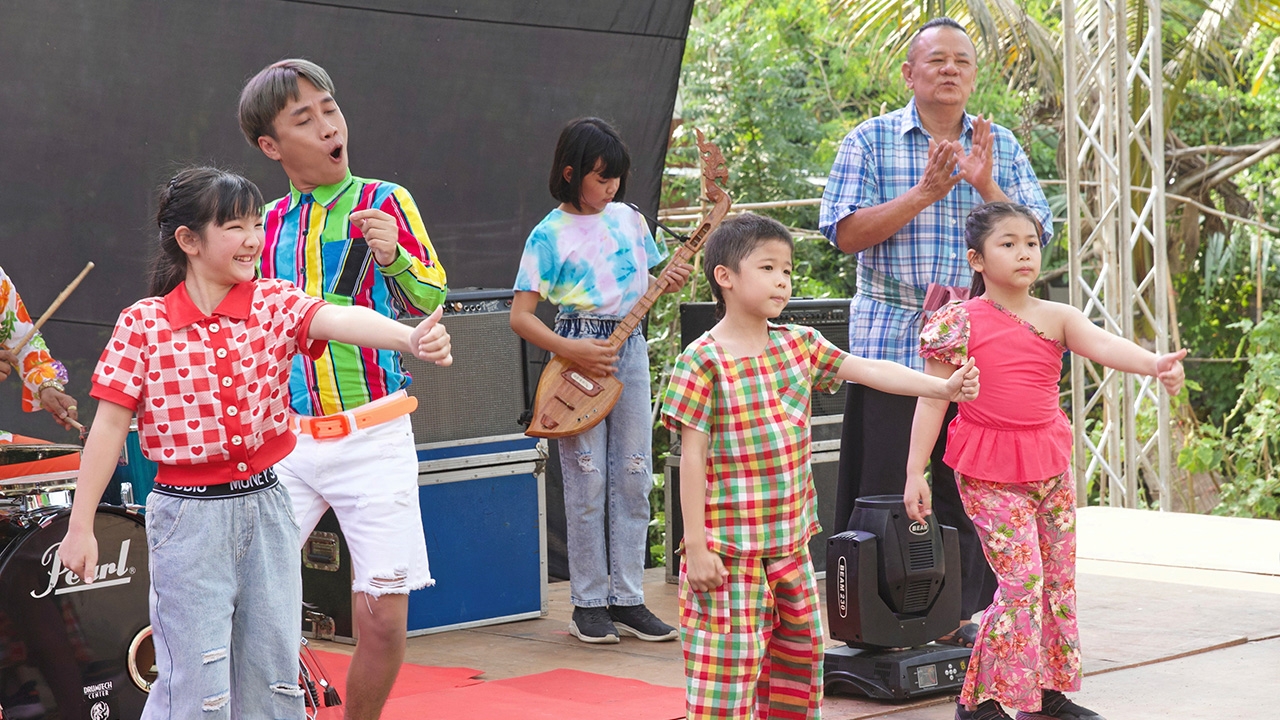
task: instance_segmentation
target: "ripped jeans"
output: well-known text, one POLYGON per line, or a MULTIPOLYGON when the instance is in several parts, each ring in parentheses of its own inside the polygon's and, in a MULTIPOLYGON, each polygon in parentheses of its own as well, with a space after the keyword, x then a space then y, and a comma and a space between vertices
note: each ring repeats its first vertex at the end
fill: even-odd
MULTIPOLYGON (((649 493, 653 486, 651 398, 647 345, 638 328, 620 348, 617 377, 625 386, 617 403, 603 421, 583 434, 559 439, 566 515, 567 545, 572 605, 580 607, 629 606, 644 603, 642 584, 650 516, 649 493)), ((571 313, 556 317, 555 331, 563 337, 607 339, 617 325, 617 318, 571 313)))
POLYGON ((182 498, 154 492, 148 496, 146 522, 151 577, 150 610, 158 677, 148 696, 142 716, 144 720, 255 718, 299 720, 304 717, 303 695, 298 685, 301 591, 300 554, 297 550, 297 527, 286 490, 278 485, 252 494, 225 498, 182 498))

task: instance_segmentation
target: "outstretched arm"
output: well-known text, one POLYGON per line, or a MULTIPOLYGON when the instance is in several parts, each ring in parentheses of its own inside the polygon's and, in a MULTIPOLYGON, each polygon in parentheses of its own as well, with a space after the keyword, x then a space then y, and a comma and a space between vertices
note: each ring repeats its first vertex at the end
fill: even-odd
POLYGON ((960 368, 962 372, 940 377, 927 375, 890 361, 874 360, 848 355, 837 372, 837 377, 843 380, 859 383, 887 393, 902 395, 912 395, 949 401, 961 402, 975 399, 979 389, 979 372, 971 358, 960 368))
POLYGON ((439 307, 415 327, 411 328, 362 306, 341 306, 324 304, 314 313, 308 334, 314 339, 336 341, 359 346, 405 352, 442 367, 452 365, 451 340, 444 326, 438 323, 444 309, 439 307))
MULTIPOLYGON (((945 417, 949 403, 943 400, 921 397, 917 402, 912 427, 905 481, 904 502, 908 516, 914 521, 923 521, 931 512, 931 489, 924 476, 945 417)), ((926 373, 936 378, 951 378, 961 368, 931 359, 926 359, 926 373)))
POLYGON ((1093 324, 1082 312, 1072 306, 1061 306, 1059 311, 1065 313, 1064 328, 1064 340, 1068 349, 1089 359, 1120 371, 1156 377, 1171 396, 1180 393, 1185 377, 1181 362, 1188 352, 1185 348, 1177 352, 1157 355, 1124 338, 1106 331, 1093 324))

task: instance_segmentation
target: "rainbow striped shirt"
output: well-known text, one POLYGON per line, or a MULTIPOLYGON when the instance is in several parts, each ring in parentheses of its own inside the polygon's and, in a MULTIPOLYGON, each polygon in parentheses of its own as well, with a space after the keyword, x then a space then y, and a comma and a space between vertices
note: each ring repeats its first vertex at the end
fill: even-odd
MULTIPOLYGON (((266 238, 260 265, 262 277, 289 280, 309 294, 338 305, 362 305, 393 319, 405 314, 420 316, 431 312, 442 303, 446 293, 446 275, 431 244, 417 206, 408 191, 396 184, 353 177, 349 172, 342 182, 318 188, 304 195, 291 185, 290 194, 268 205, 265 211, 266 238), (395 218, 400 227, 399 255, 389 266, 379 267, 358 229, 348 220, 351 212, 376 207, 395 218)), ((293 412, 303 415, 325 415, 355 408, 406 387, 412 380, 402 367, 399 353, 331 342, 316 360, 300 355, 294 358, 289 385, 293 412)))

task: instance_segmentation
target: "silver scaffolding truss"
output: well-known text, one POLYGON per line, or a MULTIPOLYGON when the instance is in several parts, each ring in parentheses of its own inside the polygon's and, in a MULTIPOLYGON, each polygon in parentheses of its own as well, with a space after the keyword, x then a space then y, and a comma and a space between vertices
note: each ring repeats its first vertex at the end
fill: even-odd
MULTIPOLYGON (((1167 267, 1165 170, 1161 30, 1161 0, 1137 0, 1149 19, 1147 28, 1127 28, 1126 0, 1087 0, 1078 14, 1076 0, 1063 0, 1064 82, 1064 131, 1070 271, 1070 301, 1106 330, 1148 345, 1159 354, 1170 349, 1169 276, 1167 267)), ((1074 472, 1081 503, 1091 482, 1098 485, 1103 502, 1113 506, 1138 507, 1140 482, 1158 493, 1159 508, 1171 510, 1170 480, 1172 467, 1169 399, 1154 379, 1116 372, 1071 354, 1071 413, 1075 439, 1074 472)))

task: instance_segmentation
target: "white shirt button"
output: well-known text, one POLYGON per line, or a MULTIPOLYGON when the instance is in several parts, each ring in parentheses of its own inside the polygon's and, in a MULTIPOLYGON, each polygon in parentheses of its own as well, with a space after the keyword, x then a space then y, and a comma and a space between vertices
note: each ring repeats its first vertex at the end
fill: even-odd
POLYGON ((242 445, 242 440, 241 436, 233 436, 231 439, 231 443, 236 446, 242 445))
POLYGON ((952 253, 951 256, 952 259, 956 259, 957 258, 957 254, 956 253, 952 253))
POLYGON ((215 355, 219 358, 224 358, 227 356, 227 352, 225 348, 219 348, 215 351, 215 355))
POLYGON ((238 411, 237 407, 233 406, 229 406, 226 410, 226 414, 233 417, 237 415, 238 411))
POLYGON ((221 384, 225 387, 231 387, 233 380, 229 377, 222 377, 221 384))
POLYGON ((211 332, 218 332, 220 326, 216 323, 211 323, 207 329, 211 332))
POLYGON ((237 470, 243 472, 247 470, 247 464, 242 462, 237 464, 237 470))

